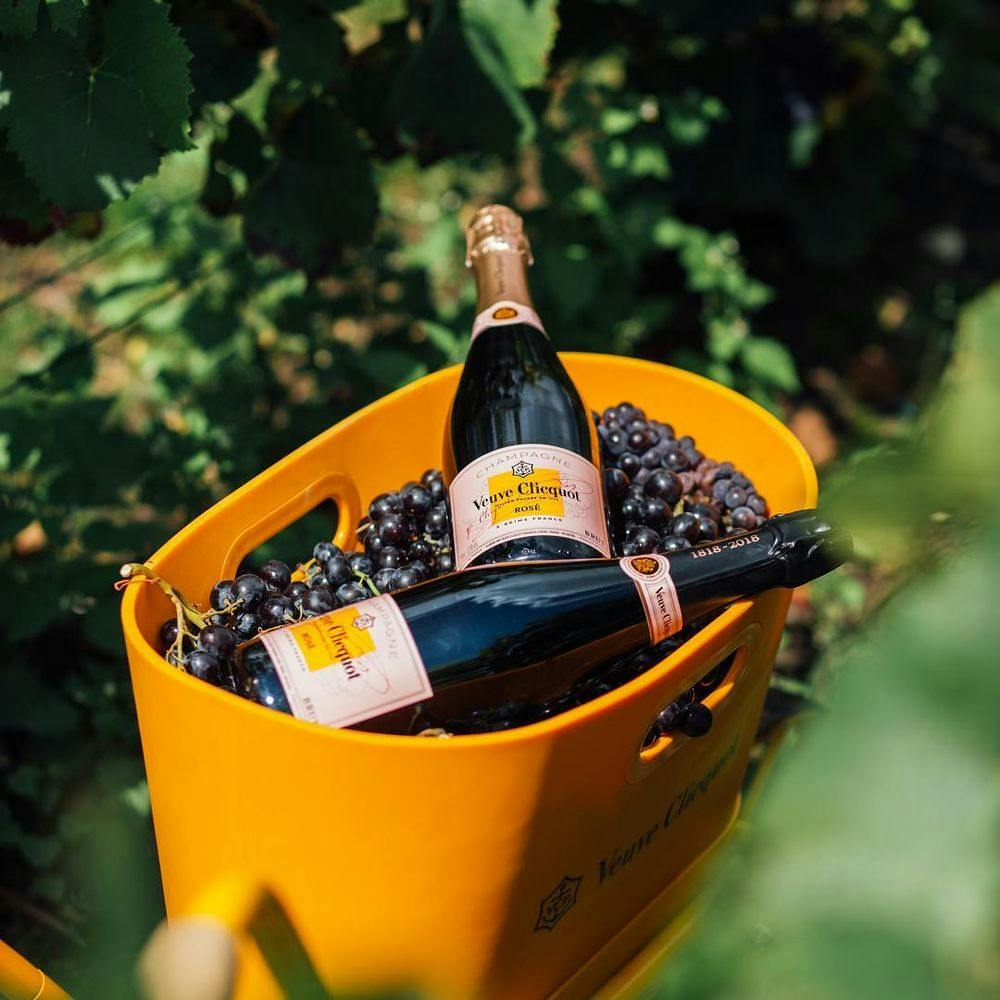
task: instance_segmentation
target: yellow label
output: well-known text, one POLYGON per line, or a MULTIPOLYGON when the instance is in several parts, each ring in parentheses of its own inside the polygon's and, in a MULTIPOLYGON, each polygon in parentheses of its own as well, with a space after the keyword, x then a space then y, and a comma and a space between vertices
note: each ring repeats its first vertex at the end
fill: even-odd
POLYGON ((512 470, 489 477, 487 481, 491 502, 492 523, 497 524, 514 519, 541 515, 564 517, 564 497, 558 492, 562 487, 562 482, 558 469, 540 468, 522 462, 515 465, 512 470))
POLYGON ((375 643, 366 616, 355 606, 349 606, 316 618, 307 620, 289 627, 288 632, 300 650, 307 666, 310 671, 322 670, 334 663, 352 663, 364 655, 375 651, 375 643))

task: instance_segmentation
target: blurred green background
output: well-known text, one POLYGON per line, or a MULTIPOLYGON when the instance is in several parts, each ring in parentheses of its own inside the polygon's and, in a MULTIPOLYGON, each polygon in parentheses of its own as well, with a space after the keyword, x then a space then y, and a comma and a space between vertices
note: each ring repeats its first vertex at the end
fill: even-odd
POLYGON ((462 357, 475 300, 463 268, 462 224, 481 203, 503 199, 523 211, 538 259, 531 278, 537 306, 559 347, 634 354, 695 369, 751 395, 791 424, 822 471, 824 496, 859 535, 857 563, 796 598, 775 686, 825 704, 787 750, 691 944, 663 970, 655 991, 683 997, 968 997, 1000 991, 997 951, 997 616, 1000 372, 1000 195, 1000 10, 983 0, 747 0, 709 4, 684 0, 367 0, 208 0, 0 0, 0 678, 0 934, 83 996, 131 996, 130 962, 162 911, 144 780, 111 582, 121 561, 143 558, 198 512, 308 438, 383 393, 462 357))

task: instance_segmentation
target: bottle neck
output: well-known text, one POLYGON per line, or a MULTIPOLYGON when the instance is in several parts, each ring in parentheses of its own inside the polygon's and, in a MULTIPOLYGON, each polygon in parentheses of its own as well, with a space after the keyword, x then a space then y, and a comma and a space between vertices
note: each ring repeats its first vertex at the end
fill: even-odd
POLYGON ((497 303, 504 301, 513 302, 528 308, 533 308, 527 280, 526 262, 522 254, 513 250, 494 250, 476 255, 471 264, 477 287, 477 313, 481 313, 497 303))

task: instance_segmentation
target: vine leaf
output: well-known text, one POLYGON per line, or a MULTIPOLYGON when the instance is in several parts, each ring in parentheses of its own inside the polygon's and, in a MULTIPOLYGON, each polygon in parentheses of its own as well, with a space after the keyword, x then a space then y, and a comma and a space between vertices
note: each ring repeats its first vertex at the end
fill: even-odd
POLYGON ((538 87, 544 81, 547 71, 549 54, 554 43, 559 24, 555 0, 460 0, 460 10, 463 23, 478 30, 490 38, 503 57, 514 83, 521 88, 538 87))
POLYGON ((277 41, 278 66, 283 79, 296 79, 307 85, 315 84, 325 89, 331 84, 343 64, 344 56, 343 30, 328 10, 307 0, 286 0, 275 7, 272 15, 278 28, 277 41))
POLYGON ((44 17, 31 40, 5 41, 0 45, 5 84, 12 94, 6 111, 9 130, 8 142, 43 195, 70 212, 98 209, 129 192, 143 177, 157 170, 162 152, 190 147, 185 133, 188 111, 187 51, 167 16, 167 8, 153 0, 114 0, 103 19, 103 57, 92 65, 86 54, 86 40, 79 41, 45 23, 44 17))
POLYGON ((310 99, 290 119, 281 135, 279 156, 274 165, 250 191, 243 205, 246 236, 251 245, 262 250, 274 249, 291 262, 311 272, 322 271, 331 259, 338 259, 344 244, 361 245, 371 237, 377 206, 377 197, 369 163, 353 128, 330 103, 310 99))
POLYGON ((457 151, 509 152, 518 142, 528 140, 534 133, 535 123, 530 109, 511 78, 506 65, 488 38, 474 25, 464 27, 445 4, 437 4, 428 32, 397 77, 392 98, 393 111, 401 133, 416 145, 421 160, 427 162, 457 151))

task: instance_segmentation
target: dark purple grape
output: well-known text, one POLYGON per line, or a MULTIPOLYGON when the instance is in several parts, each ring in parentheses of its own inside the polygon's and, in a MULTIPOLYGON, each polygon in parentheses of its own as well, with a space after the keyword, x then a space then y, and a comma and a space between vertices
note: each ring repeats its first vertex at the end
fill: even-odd
POLYGON ((386 516, 378 526, 378 534, 382 541, 388 545, 400 545, 406 542, 410 536, 410 527, 407 521, 402 515, 394 513, 386 516))
POLYGON ((342 556, 331 560, 325 564, 325 575, 331 587, 336 587, 353 579, 354 575, 351 565, 347 558, 342 556))
POLYGON ((679 551, 689 549, 691 545, 686 538, 672 535, 663 539, 658 550, 660 553, 667 554, 671 552, 679 551))
POLYGON ((211 607, 218 611, 222 611, 234 602, 233 589, 234 581, 230 579, 218 581, 211 590, 209 602, 211 607))
POLYGON ((379 538, 375 530, 368 530, 365 534, 364 546, 366 553, 374 559, 384 546, 385 548, 385 543, 379 538))
POLYGON ((304 617, 314 617, 332 611, 338 607, 337 599, 330 588, 325 586, 311 589, 302 599, 302 608, 304 617))
POLYGON ((421 582, 421 575, 410 566, 404 566, 394 571, 392 582, 392 590, 399 590, 416 585, 421 582))
POLYGON ((626 521, 641 522, 644 518, 644 501, 630 497, 622 502, 620 509, 621 516, 626 521))
POLYGON ((727 478, 723 478, 714 480, 712 488, 712 498, 720 503, 724 502, 726 494, 732 487, 731 480, 727 478))
POLYGON ((693 543, 698 540, 700 528, 697 518, 692 513, 681 513, 672 519, 670 526, 670 534, 679 537, 684 538, 693 543))
POLYGON ((651 497, 642 501, 642 521, 647 525, 655 529, 659 529, 667 520, 669 516, 669 509, 667 505, 662 499, 651 497))
POLYGON ((630 543, 634 546, 639 554, 647 554, 655 552, 661 540, 661 536, 653 529, 649 527, 641 527, 633 536, 630 543))
POLYGON ((674 440, 675 436, 674 428, 670 424, 658 421, 650 421, 650 425, 657 435, 659 441, 663 443, 674 440))
POLYGON ((678 445, 684 448, 693 448, 695 444, 693 437, 689 435, 685 435, 678 439, 678 445))
POLYGON ((640 551, 634 542, 627 540, 621 546, 621 555, 626 557, 630 556, 639 555, 640 551))
POLYGON ((719 464, 716 469, 714 474, 715 482, 722 478, 729 479, 732 477, 735 467, 732 462, 726 461, 719 464))
POLYGON ((640 424, 638 429, 634 429, 629 433, 627 441, 628 450, 637 455, 641 454, 653 446, 656 442, 656 436, 644 425, 640 424))
POLYGON ((660 467, 661 453, 658 447, 654 446, 643 452, 640 458, 640 462, 643 467, 650 470, 660 467))
POLYGON ((690 737, 699 737, 708 733, 712 727, 713 721, 712 712, 703 704, 697 701, 685 706, 678 721, 678 727, 686 735, 690 737))
POLYGON ((439 553, 436 558, 436 567, 439 574, 451 573, 455 571, 454 559, 452 553, 450 551, 439 553))
POLYGON ((240 609, 252 611, 258 607, 266 592, 266 587, 263 580, 255 574, 243 574, 234 581, 233 588, 233 597, 239 604, 240 609))
POLYGON ((313 553, 313 557, 318 563, 322 564, 333 558, 344 555, 339 546, 330 541, 321 541, 314 546, 313 553))
POLYGON ((429 493, 433 504, 440 503, 446 499, 448 491, 443 479, 439 479, 431 482, 427 487, 429 493))
POLYGON ((399 549, 393 546, 386 546, 378 555, 376 559, 376 564, 379 569, 390 568, 394 569, 398 568, 405 563, 404 553, 399 549))
POLYGON ((718 537, 719 531, 718 523, 714 518, 699 511, 697 512, 692 511, 691 514, 696 519, 698 526, 698 533, 696 541, 714 540, 718 537))
POLYGON ((421 485, 413 485, 404 490, 401 495, 404 511, 414 517, 422 518, 429 512, 433 505, 433 501, 430 492, 421 485))
POLYGON ((656 724, 661 734, 666 734, 671 732, 677 728, 679 721, 684 709, 677 701, 673 701, 663 708, 657 717, 656 724))
POLYGON ((607 432, 601 435, 604 447, 608 454, 614 457, 621 456, 627 449, 627 435, 621 428, 607 429, 601 428, 607 432))
POLYGON ((352 572, 356 575, 363 575, 370 576, 375 572, 376 568, 374 560, 366 554, 355 552, 348 555, 348 562, 352 572))
POLYGON ((284 594, 297 606, 299 606, 304 595, 308 592, 309 588, 303 581, 293 581, 285 589, 284 594))
POLYGON ((606 424, 613 421, 617 421, 618 415, 618 411, 616 407, 608 407, 602 412, 601 417, 602 423, 606 424))
POLYGON ((434 481, 443 481, 444 475, 442 471, 435 468, 426 470, 422 475, 420 481, 423 486, 428 487, 434 481))
POLYGON ((611 502, 617 503, 625 499, 628 494, 630 485, 628 477, 619 469, 615 468, 607 468, 604 473, 605 491, 608 498, 611 502))
POLYGON ((252 612, 240 612, 235 616, 233 628, 239 640, 244 641, 251 639, 260 631, 260 621, 258 615, 252 612))
POLYGON ((696 468, 704 459, 704 454, 695 448, 683 448, 684 453, 687 458, 691 468, 696 468))
POLYGON ((285 563, 276 559, 269 559, 261 566, 260 575, 268 588, 281 593, 291 583, 291 571, 285 563))
POLYGON ((377 590, 381 593, 389 592, 392 588, 392 579, 396 570, 389 568, 377 570, 372 578, 374 584, 377 590))
POLYGON ((163 646, 164 650, 169 649, 173 645, 177 638, 179 633, 176 617, 167 619, 163 622, 160 628, 159 633, 160 640, 163 646))
POLYGON ((635 476, 642 467, 639 458, 629 452, 626 452, 618 458, 618 468, 627 475, 630 479, 634 479, 635 476))
POLYGON ((747 496, 746 492, 743 488, 736 486, 732 486, 726 493, 723 499, 726 507, 732 510, 746 505, 747 496))
POLYGON ((427 563, 422 560, 413 560, 401 568, 407 568, 412 570, 418 574, 421 581, 429 579, 432 575, 430 567, 427 563))
POLYGON ((644 492, 647 497, 656 497, 663 500, 671 507, 682 496, 682 490, 680 481, 676 473, 666 469, 661 469, 652 473, 646 483, 644 492))
POLYGON ((218 684, 221 678, 219 658, 211 652, 203 650, 194 650, 186 657, 184 665, 189 674, 209 683, 218 684))
POLYGON ((736 470, 731 476, 731 480, 734 486, 741 488, 749 492, 753 490, 753 484, 751 480, 742 473, 736 470))
POLYGON ((765 516, 767 512, 767 505, 764 498, 756 494, 749 494, 747 500, 747 506, 756 514, 761 517, 765 516))
POLYGON ((336 592, 336 598, 339 603, 344 606, 353 604, 372 596, 368 590, 360 584, 352 581, 341 585, 336 592))
POLYGON ((417 538, 411 542, 407 549, 407 555, 410 561, 419 561, 429 565, 433 564, 435 553, 434 547, 429 542, 422 538, 417 538))
POLYGON ((222 626, 210 625, 202 629, 198 637, 198 645, 199 649, 213 654, 221 660, 228 658, 234 651, 237 644, 237 635, 230 629, 222 626))
POLYGON ((438 538, 447 536, 450 530, 450 518, 446 508, 442 507, 434 507, 426 516, 424 525, 427 534, 434 538, 438 538))
POLYGON ((641 486, 645 484, 652 474, 652 470, 642 467, 635 473, 634 481, 636 484, 641 486))
POLYGON ((662 453, 661 463, 664 468, 676 472, 684 471, 689 469, 690 463, 687 456, 681 448, 676 446, 670 446, 662 453))
POLYGON ((298 614, 292 601, 282 594, 269 594, 262 603, 260 615, 262 624, 267 628, 283 625, 297 620, 298 614))
POLYGON ((736 508, 732 511, 730 516, 733 527, 742 530, 751 529, 758 526, 758 516, 747 506, 741 506, 736 508))
POLYGON ((645 496, 643 484, 634 483, 630 483, 628 493, 629 496, 639 500, 645 499, 645 496))

